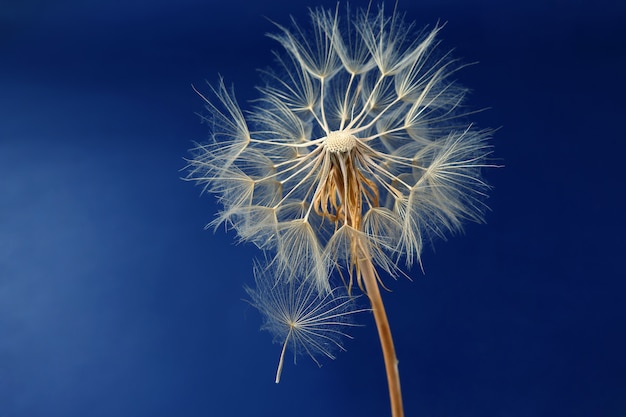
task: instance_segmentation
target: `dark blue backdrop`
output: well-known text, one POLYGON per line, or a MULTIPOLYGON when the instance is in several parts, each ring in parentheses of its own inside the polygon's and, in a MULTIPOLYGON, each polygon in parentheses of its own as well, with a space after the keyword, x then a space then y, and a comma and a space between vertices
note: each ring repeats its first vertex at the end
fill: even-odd
MULTIPOLYGON (((217 210, 212 197, 199 197, 199 189, 178 179, 187 147, 208 134, 195 114, 203 105, 190 86, 216 80, 219 72, 235 85, 240 102, 254 98, 255 68, 271 65, 273 42, 262 35, 274 28, 263 16, 282 23, 292 14, 304 24, 310 2, 180 0, 60 1, 28 0, 0 4, 0 417, 195 416, 389 416, 383 365, 373 321, 365 314, 345 354, 319 369, 307 358, 286 365, 280 385, 272 382, 280 347, 258 329, 260 317, 243 299, 242 284, 251 284, 252 246, 234 246, 232 233, 202 231, 217 210)), ((460 81, 472 89, 471 105, 493 108, 476 116, 479 125, 497 127, 496 154, 507 167, 486 173, 494 187, 486 226, 469 225, 466 234, 438 244, 424 255, 426 275, 414 269, 413 280, 388 283, 393 292, 385 294, 398 351, 407 416, 510 417, 626 417, 626 283, 624 269, 624 133, 626 54, 626 9, 598 1, 399 1, 399 8, 420 24, 448 21, 442 33, 445 47, 456 47, 456 56, 480 63, 459 73, 460 81)), ((318 3, 334 7, 334 0, 318 3)))

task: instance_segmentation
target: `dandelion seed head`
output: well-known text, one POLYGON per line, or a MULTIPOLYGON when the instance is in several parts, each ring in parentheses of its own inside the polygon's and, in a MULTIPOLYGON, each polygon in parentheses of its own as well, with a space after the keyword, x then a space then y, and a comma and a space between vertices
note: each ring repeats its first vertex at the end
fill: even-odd
POLYGON ((310 14, 312 29, 306 30, 293 20, 291 26, 277 25, 277 33, 270 35, 284 50, 275 54, 276 68, 262 71, 265 84, 258 87, 259 96, 247 113, 242 111, 232 92, 221 79, 213 89, 213 96, 206 99, 212 142, 198 147, 190 158, 188 178, 202 184, 207 191, 215 193, 223 207, 214 223, 232 225, 241 240, 255 243, 272 258, 271 262, 284 280, 310 279, 319 291, 330 291, 329 279, 335 269, 347 269, 352 280, 357 258, 366 250, 376 266, 394 275, 397 262, 403 258, 407 267, 421 260, 422 249, 432 240, 461 230, 466 221, 482 222, 488 185, 482 180, 482 170, 488 165, 490 130, 480 130, 467 120, 471 114, 464 105, 466 91, 454 78, 463 65, 439 48, 440 26, 418 31, 397 12, 387 14, 383 7, 344 13, 314 8, 310 14))

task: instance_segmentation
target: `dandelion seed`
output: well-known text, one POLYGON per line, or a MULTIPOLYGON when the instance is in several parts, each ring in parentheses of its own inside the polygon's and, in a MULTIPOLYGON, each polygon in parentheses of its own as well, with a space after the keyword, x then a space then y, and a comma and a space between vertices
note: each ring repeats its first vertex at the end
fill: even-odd
MULTIPOLYGON (((397 263, 403 259, 407 268, 421 261, 421 252, 428 241, 459 231, 465 221, 481 222, 485 209, 484 200, 489 187, 481 178, 481 169, 493 166, 486 161, 491 151, 488 142, 492 131, 477 129, 465 119, 472 114, 463 107, 466 91, 453 79, 462 65, 437 49, 440 26, 418 32, 394 10, 389 16, 381 5, 377 11, 358 9, 354 14, 320 9, 311 10, 312 31, 304 31, 294 20, 291 27, 278 26, 279 34, 269 35, 285 49, 283 54, 275 53, 277 70, 263 70, 264 84, 258 88, 259 96, 248 113, 244 113, 222 79, 213 90, 213 98, 206 100, 212 137, 211 144, 197 146, 189 160, 188 178, 204 186, 207 191, 215 193, 223 207, 214 223, 232 226, 241 240, 255 243, 271 259, 269 267, 276 273, 281 285, 305 285, 316 288, 321 297, 335 292, 329 278, 336 272, 343 277, 350 291, 356 284, 370 300, 383 350, 393 417, 402 417, 403 411, 396 355, 380 291, 381 271, 394 277, 401 273, 397 263)), ((295 339, 295 331, 288 327, 284 344, 295 339)), ((259 293, 271 300, 273 289, 266 287, 259 293)), ((259 306, 266 305, 259 294, 254 302, 259 306)))
POLYGON ((365 310, 356 308, 354 297, 349 296, 340 286, 321 295, 309 280, 292 280, 287 282, 276 278, 275 271, 267 270, 258 263, 254 269, 256 289, 246 288, 246 291, 251 298, 251 304, 261 312, 264 318, 262 329, 273 334, 275 342, 281 343, 282 347, 275 382, 280 382, 287 347, 293 352, 295 364, 297 354, 306 353, 319 366, 321 366, 320 357, 335 359, 334 351, 338 349, 344 351, 343 340, 353 338, 345 332, 348 327, 355 326, 351 315, 365 310))

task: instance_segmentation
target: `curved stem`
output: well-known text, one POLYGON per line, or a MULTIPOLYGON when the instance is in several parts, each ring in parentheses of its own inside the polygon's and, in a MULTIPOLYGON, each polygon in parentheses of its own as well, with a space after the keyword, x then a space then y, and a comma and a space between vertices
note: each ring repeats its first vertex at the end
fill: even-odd
POLYGON ((275 379, 275 383, 278 384, 280 381, 280 379, 284 362, 284 358, 286 351, 287 345, 292 332, 291 328, 286 338, 281 351, 279 362, 275 379))
POLYGON ((392 417, 403 417, 404 415, 399 375, 398 362, 389 324, 380 292, 376 272, 370 256, 367 256, 358 258, 357 267, 363 282, 367 295, 370 300, 380 340, 383 353, 388 384, 391 405, 392 417))

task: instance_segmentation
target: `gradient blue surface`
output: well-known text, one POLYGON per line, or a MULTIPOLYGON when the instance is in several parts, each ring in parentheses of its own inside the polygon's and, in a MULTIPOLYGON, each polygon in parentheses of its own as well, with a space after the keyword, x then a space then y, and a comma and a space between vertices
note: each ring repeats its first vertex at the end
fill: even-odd
MULTIPOLYGON (((219 72, 234 86, 241 102, 255 98, 256 68, 271 65, 273 42, 262 35, 274 29, 265 17, 285 23, 290 13, 305 24, 307 6, 334 6, 336 2, 166 1, 26 1, 0 5, 0 417, 157 416, 387 416, 389 411, 382 359, 372 319, 365 314, 345 354, 319 368, 307 358, 285 365, 281 384, 272 382, 280 348, 257 329, 262 319, 245 301, 242 285, 252 283, 253 246, 235 246, 233 233, 203 231, 216 209, 214 199, 179 179, 188 147, 208 136, 194 112, 202 112, 202 103, 190 86, 216 80, 219 72)), ((624 194, 626 31, 626 7, 595 1, 421 1, 400 0, 398 7, 421 25, 447 20, 441 39, 467 62, 480 61, 458 75, 463 84, 473 89, 470 105, 492 108, 475 116, 480 126, 502 127, 495 136, 496 155, 507 167, 486 173, 493 186, 487 225, 468 225, 467 232, 424 252, 425 274, 412 270, 413 281, 391 282, 385 297, 398 351, 407 416, 508 417, 626 417, 626 300, 624 194)))

